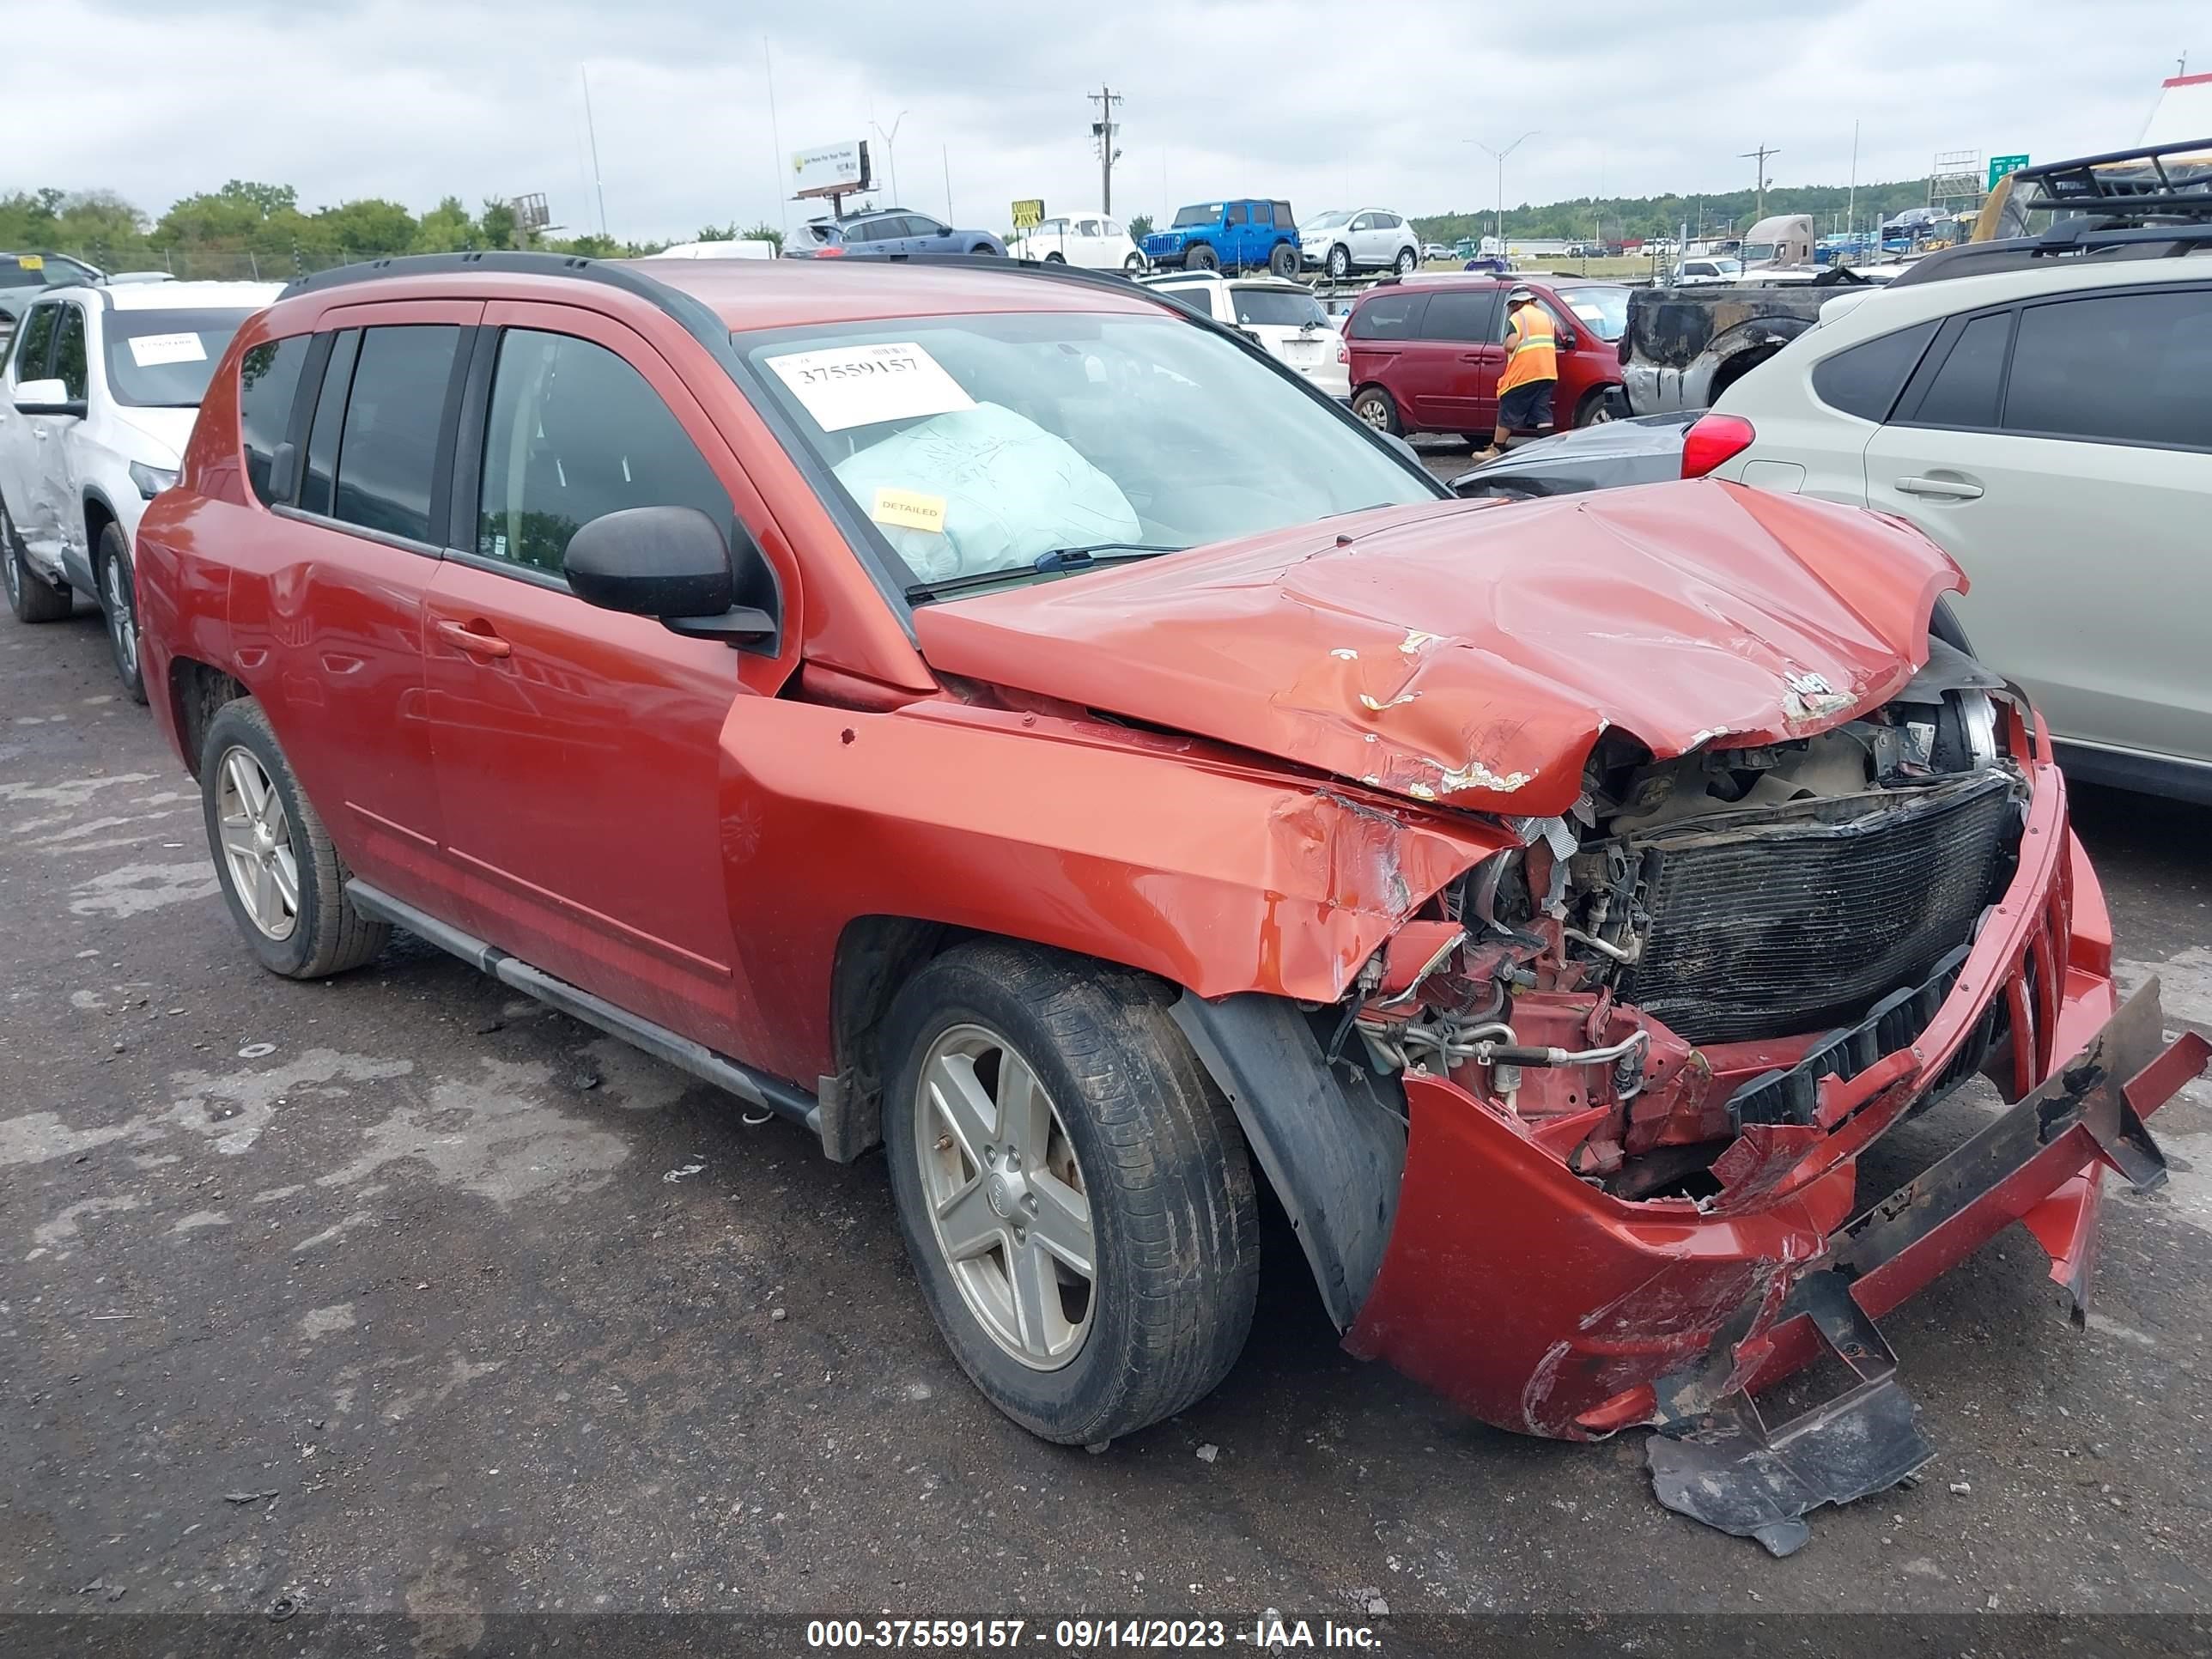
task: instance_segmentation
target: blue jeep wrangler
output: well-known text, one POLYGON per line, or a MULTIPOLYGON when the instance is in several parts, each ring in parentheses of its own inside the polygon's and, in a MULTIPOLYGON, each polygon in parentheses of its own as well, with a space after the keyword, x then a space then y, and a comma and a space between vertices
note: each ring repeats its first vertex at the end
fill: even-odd
POLYGON ((1255 198, 1198 204, 1179 209, 1170 228, 1149 234, 1143 240, 1142 251, 1154 269, 1236 270, 1265 267, 1279 276, 1293 277, 1299 269, 1299 240, 1290 204, 1286 201, 1255 198))

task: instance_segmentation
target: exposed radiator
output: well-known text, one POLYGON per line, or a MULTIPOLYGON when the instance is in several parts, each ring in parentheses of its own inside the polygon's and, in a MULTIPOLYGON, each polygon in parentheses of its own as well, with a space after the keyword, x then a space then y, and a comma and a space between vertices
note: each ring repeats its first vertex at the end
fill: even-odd
POLYGON ((1641 864, 1644 902, 1652 916, 1639 960, 1626 972, 1619 994, 1694 1043, 1726 1042, 1814 1031, 1856 1022, 1874 1001, 1900 987, 1920 984, 1940 960, 1969 939, 1976 917, 1995 896, 2018 818, 2013 780, 1996 772, 1960 783, 1812 801, 1747 813, 1726 827, 1708 817, 1625 839, 1626 851, 1641 864))

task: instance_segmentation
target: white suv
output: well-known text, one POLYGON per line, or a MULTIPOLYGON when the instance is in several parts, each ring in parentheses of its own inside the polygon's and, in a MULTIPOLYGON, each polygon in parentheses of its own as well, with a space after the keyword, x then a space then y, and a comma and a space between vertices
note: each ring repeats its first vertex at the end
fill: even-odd
POLYGON ((1142 285, 1158 291, 1200 315, 1234 327, 1319 390, 1340 402, 1348 402, 1351 392, 1348 351, 1339 328, 1310 289, 1298 283, 1275 278, 1228 278, 1214 273, 1174 271, 1140 279, 1142 285))
POLYGON ((1394 270, 1402 276, 1417 270, 1422 260, 1422 245, 1412 224, 1401 215, 1388 210, 1370 209, 1322 213, 1298 227, 1302 263, 1308 267, 1322 267, 1331 279, 1342 279, 1357 270, 1394 270))
POLYGON ((0 381, 0 569, 15 615, 28 623, 68 616, 74 590, 98 600, 106 616, 118 672, 130 694, 143 702, 131 549, 144 503, 173 482, 210 377, 239 325, 283 291, 276 283, 166 282, 52 289, 39 295, 17 327, 0 381))
POLYGON ((2068 252, 2031 240, 1970 245, 1930 258, 1885 289, 1829 301, 1820 324, 1730 387, 1686 438, 1683 471, 1844 501, 1907 518, 1954 556, 1972 585, 1954 608, 1980 659, 2023 683, 2048 720, 2070 772, 2092 781, 2212 803, 2212 225, 2165 231, 2117 233, 2095 251, 2068 252))

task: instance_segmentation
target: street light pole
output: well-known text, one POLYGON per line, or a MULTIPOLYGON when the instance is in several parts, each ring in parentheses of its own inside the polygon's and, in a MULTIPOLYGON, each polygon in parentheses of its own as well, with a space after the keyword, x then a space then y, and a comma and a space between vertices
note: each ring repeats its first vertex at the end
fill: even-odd
POLYGON ((1503 171, 1505 159, 1529 138, 1539 135, 1541 130, 1530 130, 1500 150, 1478 140, 1462 141, 1474 143, 1493 157, 1497 165, 1497 185, 1496 234, 1502 251, 1504 246, 1503 228, 1503 171))

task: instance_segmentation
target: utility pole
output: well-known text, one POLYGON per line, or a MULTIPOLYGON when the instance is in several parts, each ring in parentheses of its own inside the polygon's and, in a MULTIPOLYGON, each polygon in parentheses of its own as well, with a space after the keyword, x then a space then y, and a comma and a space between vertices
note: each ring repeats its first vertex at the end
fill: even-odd
POLYGON ((580 64, 592 161, 594 186, 598 200, 600 236, 603 240, 607 237, 607 225, 596 138, 589 89, 587 68, 580 64))
POLYGON ((1856 235, 1856 172, 1860 136, 1860 122, 1855 118, 1850 173, 1850 185, 1845 228, 1847 234, 1856 235))
POLYGON ((1768 147, 1762 145, 1753 152, 1741 153, 1740 159, 1757 159, 1758 166, 1757 187, 1757 208, 1754 221, 1765 217, 1764 197, 1768 182, 1765 169, 1767 158, 1779 153, 1778 148, 1768 147))
POLYGON ((1091 131, 1101 161, 1102 179, 1100 210, 1103 214, 1111 215, 1111 181, 1113 165, 1121 154, 1115 143, 1120 125, 1114 119, 1116 108, 1122 100, 1121 94, 1112 94, 1109 86, 1103 83, 1100 94, 1088 94, 1089 100, 1098 106, 1098 118, 1092 123, 1091 131))

